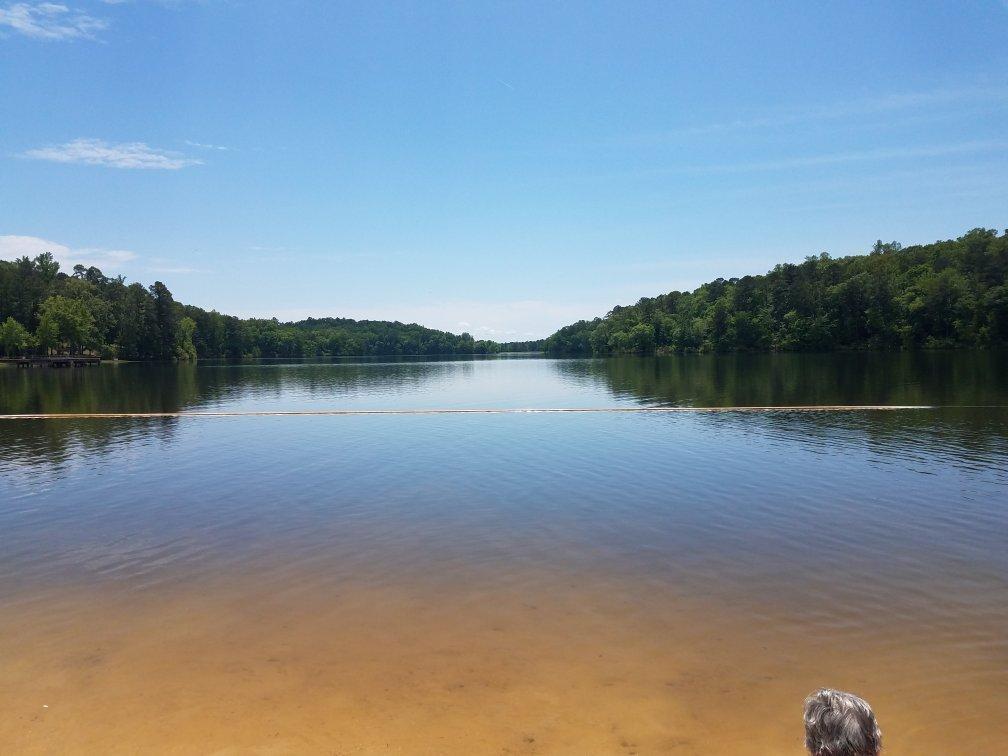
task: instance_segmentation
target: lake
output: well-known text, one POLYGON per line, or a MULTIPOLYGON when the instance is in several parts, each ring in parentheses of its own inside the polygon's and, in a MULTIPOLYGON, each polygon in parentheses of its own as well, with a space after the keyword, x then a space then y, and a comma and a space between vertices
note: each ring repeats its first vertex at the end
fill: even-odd
POLYGON ((1008 736, 1008 355, 993 352, 884 355, 760 355, 558 360, 521 356, 465 360, 354 360, 107 365, 75 370, 0 368, 0 414, 181 413, 157 418, 0 419, 0 748, 1 752, 524 753, 802 754, 802 699, 821 685, 853 690, 874 704, 890 753, 996 753, 1008 736), (912 404, 901 410, 613 412, 608 409, 912 404), (411 409, 566 409, 599 412, 412 414, 411 409), (397 410, 399 414, 319 415, 330 410, 397 410))

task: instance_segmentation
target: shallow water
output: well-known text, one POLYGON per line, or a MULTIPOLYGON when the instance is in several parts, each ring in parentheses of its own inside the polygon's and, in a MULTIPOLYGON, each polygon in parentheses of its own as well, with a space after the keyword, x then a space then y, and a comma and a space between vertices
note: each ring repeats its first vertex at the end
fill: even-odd
POLYGON ((1008 736, 1003 701, 1008 689, 1008 419, 1003 355, 932 354, 577 360, 375 361, 283 364, 113 365, 74 371, 0 370, 2 412, 361 409, 859 404, 942 404, 925 410, 794 413, 233 417, 142 420, 0 420, 0 752, 13 752, 660 753, 801 754, 801 699, 823 684, 854 690, 874 703, 891 753, 996 753, 1008 736))

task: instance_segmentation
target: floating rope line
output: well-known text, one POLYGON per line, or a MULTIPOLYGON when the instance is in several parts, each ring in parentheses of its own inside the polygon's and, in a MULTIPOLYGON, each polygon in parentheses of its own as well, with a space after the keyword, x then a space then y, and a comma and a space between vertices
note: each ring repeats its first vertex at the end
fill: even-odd
POLYGON ((808 413, 925 410, 940 408, 934 405, 794 405, 786 406, 627 407, 571 408, 442 408, 420 409, 368 409, 224 411, 125 412, 89 413, 48 413, 0 415, 0 420, 137 419, 184 418, 331 416, 455 415, 460 414, 549 414, 572 413, 582 414, 601 413, 617 414, 640 413, 665 414, 684 413, 808 413))

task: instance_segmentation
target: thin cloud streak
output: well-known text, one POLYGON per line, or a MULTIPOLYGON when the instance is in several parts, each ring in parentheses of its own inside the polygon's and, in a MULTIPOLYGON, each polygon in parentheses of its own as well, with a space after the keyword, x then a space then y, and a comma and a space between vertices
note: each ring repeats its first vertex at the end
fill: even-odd
POLYGON ((231 151, 230 147, 200 142, 189 140, 185 140, 185 144, 192 147, 201 149, 219 151, 231 151))
POLYGON ((99 139, 88 139, 80 138, 67 143, 28 150, 22 156, 27 158, 60 163, 94 165, 125 169, 176 170, 186 167, 203 164, 202 160, 192 158, 173 152, 156 149, 142 142, 111 144, 99 139))
POLYGON ((860 162, 931 158, 963 154, 991 152, 1002 152, 1008 150, 1008 140, 975 140, 962 143, 916 147, 892 148, 789 157, 772 160, 700 165, 691 165, 628 171, 595 176, 598 180, 608 180, 622 178, 644 178, 652 176, 719 174, 772 171, 860 162))
POLYGON ((700 136, 734 132, 777 128, 804 123, 819 122, 923 108, 931 108, 968 102, 976 102, 988 105, 1008 105, 1008 87, 968 87, 956 89, 943 89, 924 92, 898 93, 824 106, 798 107, 790 108, 763 116, 682 127, 655 134, 640 134, 617 139, 616 142, 632 146, 654 146, 687 136, 700 136))
POLYGON ((24 36, 40 39, 52 40, 95 39, 95 34, 108 28, 108 21, 94 17, 83 11, 74 10, 60 3, 42 2, 31 3, 19 2, 0 8, 0 27, 7 27, 24 36))
POLYGON ((895 148, 815 155, 756 162, 689 167, 681 170, 700 173, 776 170, 864 161, 938 157, 950 155, 979 152, 1000 151, 1008 149, 1008 140, 976 140, 957 144, 902 148, 895 148))

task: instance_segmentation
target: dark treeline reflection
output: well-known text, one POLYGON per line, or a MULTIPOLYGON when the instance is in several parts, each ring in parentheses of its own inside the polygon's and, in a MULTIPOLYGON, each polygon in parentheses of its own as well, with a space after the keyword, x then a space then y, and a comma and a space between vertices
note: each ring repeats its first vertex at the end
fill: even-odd
POLYGON ((959 468, 1003 471, 1008 460, 1008 411, 973 408, 951 408, 931 410, 806 413, 767 413, 754 416, 738 414, 710 416, 704 419, 711 424, 727 424, 740 433, 757 433, 765 441, 778 442, 824 454, 843 454, 858 449, 865 449, 878 458, 915 467, 919 464, 924 473, 939 459, 959 468))
POLYGON ((958 463, 986 467, 1008 455, 1008 354, 985 352, 938 352, 930 353, 789 355, 695 355, 558 361, 555 368, 568 380, 599 382, 618 397, 652 405, 672 406, 939 405, 935 410, 801 413, 723 414, 705 416, 706 423, 736 427, 739 432, 754 432, 827 453, 841 453, 852 445, 867 446, 880 454, 912 462, 917 451, 947 455, 958 463))
MULTIPOLYGON (((493 360, 483 366, 471 361, 373 360, 274 363, 268 362, 126 363, 74 370, 0 368, 0 414, 200 411, 219 408, 228 412, 347 408, 380 409, 465 406, 506 407, 509 396, 521 392, 521 406, 601 407, 634 404, 675 406, 898 405, 938 405, 943 408, 924 411, 703 416, 702 424, 730 424, 741 433, 753 432, 832 452, 871 443, 879 449, 910 459, 917 448, 947 451, 955 460, 989 466, 988 454, 1004 456, 1008 431, 1008 354, 1001 352, 935 352, 883 354, 742 354, 552 360, 493 360)), ((82 420, 7 420, 0 423, 0 448, 7 463, 61 463, 77 452, 96 453, 111 445, 162 436, 171 439, 176 421, 82 420)))
MULTIPOLYGON (((402 361, 398 362, 341 362, 280 364, 265 362, 133 363, 107 364, 95 369, 22 369, 0 366, 0 414, 59 414, 176 412, 226 405, 226 410, 289 409, 286 398, 316 397, 335 407, 350 395, 393 394, 421 387, 442 374, 447 362, 402 361)), ((9 420, 0 425, 0 450, 4 458, 0 466, 29 464, 59 467, 76 453, 98 454, 116 445, 157 437, 169 440, 178 422, 169 418, 152 420, 104 419, 58 420, 9 420)), ((471 365, 457 365, 453 374, 464 373, 471 365)))
MULTIPOLYGON (((676 406, 759 406, 843 404, 1008 405, 1008 352, 960 352, 682 355, 661 357, 623 357, 549 361, 554 371, 537 370, 533 361, 496 360, 480 369, 479 390, 495 391, 486 397, 489 407, 508 394, 508 384, 533 396, 565 396, 562 406, 599 406, 598 398, 676 406)), ((398 408, 414 392, 427 391, 443 394, 444 406, 451 406, 452 392, 472 381, 478 364, 467 360, 357 360, 315 362, 274 362, 120 363, 73 370, 0 368, 0 414, 40 413, 174 412, 226 405, 227 410, 302 409, 310 402, 325 402, 325 408, 350 406, 352 399, 368 398, 370 408, 398 408)))
POLYGON ((0 414, 37 414, 123 412, 154 412, 177 411, 199 400, 201 379, 193 363, 173 364, 158 365, 123 364, 79 369, 18 369, 11 367, 0 369, 0 414))
POLYGON ((991 405, 1008 404, 1008 352, 927 352, 915 353, 763 354, 689 355, 663 357, 635 357, 556 361, 556 368, 564 379, 580 382, 595 380, 619 397, 668 406, 757 406, 863 404, 991 405))
POLYGON ((129 363, 103 365, 97 368, 29 370, 0 366, 0 414, 30 414, 132 412, 172 412, 197 409, 226 402, 230 404, 286 394, 331 397, 335 402, 349 394, 373 393, 384 394, 417 387, 441 375, 447 362, 402 361, 384 362, 273 363, 269 362, 129 363))
POLYGON ((27 472, 33 469, 46 473, 62 469, 79 455, 98 456, 109 453, 121 446, 159 441, 166 442, 173 439, 179 420, 172 418, 122 419, 41 420, 7 421, 0 426, 0 475, 15 469, 27 472))

